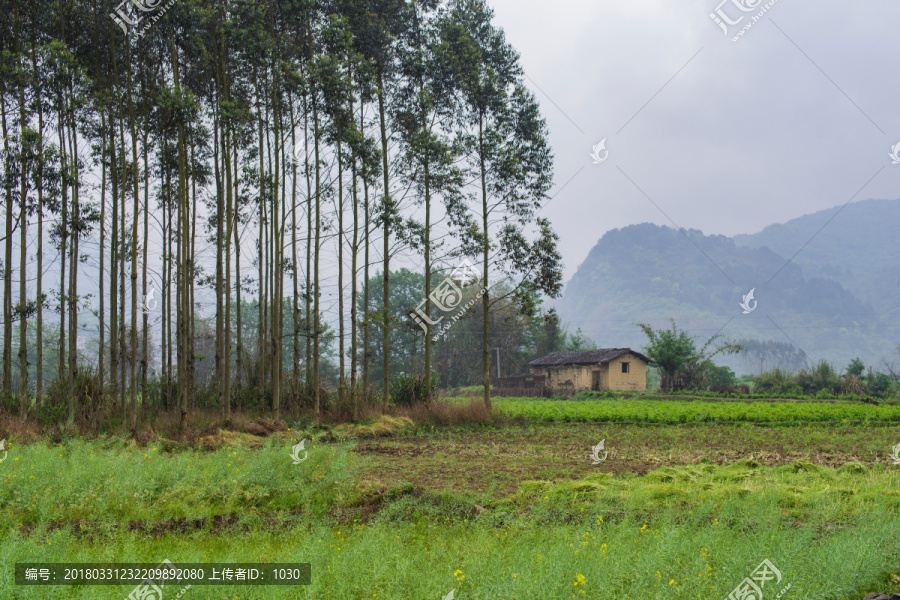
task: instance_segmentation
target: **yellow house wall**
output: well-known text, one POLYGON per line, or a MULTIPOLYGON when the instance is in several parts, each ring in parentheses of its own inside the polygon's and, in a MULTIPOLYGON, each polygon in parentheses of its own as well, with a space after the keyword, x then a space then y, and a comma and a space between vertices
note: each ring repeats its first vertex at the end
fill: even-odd
POLYGON ((624 391, 646 391, 646 364, 640 359, 632 354, 627 354, 602 365, 593 365, 550 367, 530 367, 531 374, 538 375, 546 375, 546 388, 553 390, 569 390, 573 391, 590 390, 592 386, 592 372, 600 371, 600 381, 601 389, 624 391), (621 373, 621 362, 630 362, 630 372, 626 374, 621 373))
POLYGON ((601 382, 604 389, 624 391, 646 391, 646 365, 643 360, 631 354, 626 354, 609 362, 604 368, 601 382), (630 362, 629 373, 622 373, 622 362, 630 362))
POLYGON ((577 391, 588 389, 591 387, 591 379, 590 368, 582 366, 567 366, 563 367, 555 367, 547 369, 548 380, 547 381, 547 387, 557 390, 570 389, 577 391))

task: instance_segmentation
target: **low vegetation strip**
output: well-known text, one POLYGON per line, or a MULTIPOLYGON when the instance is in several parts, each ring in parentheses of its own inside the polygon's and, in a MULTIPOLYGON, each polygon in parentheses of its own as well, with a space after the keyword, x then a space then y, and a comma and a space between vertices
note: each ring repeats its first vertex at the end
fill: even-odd
MULTIPOLYGON (((103 586, 30 588, 9 586, 12 564, 36 559, 52 562, 157 561, 165 557, 176 563, 209 561, 246 562, 304 561, 312 563, 312 585, 303 588, 193 587, 184 600, 335 598, 413 600, 444 597, 454 588, 456 600, 498 600, 653 597, 684 600, 724 598, 765 558, 777 566, 795 598, 855 599, 872 590, 900 591, 889 579, 900 559, 900 546, 891 542, 900 536, 900 471, 882 465, 871 467, 851 462, 835 470, 802 461, 774 468, 746 460, 727 465, 704 464, 657 469, 644 476, 620 476, 598 471, 575 481, 529 481, 506 498, 477 505, 481 498, 463 494, 383 493, 379 510, 363 522, 304 512, 273 527, 263 515, 228 508, 237 515, 179 537, 163 527, 159 532, 113 527, 115 523, 143 517, 162 519, 171 516, 165 511, 146 513, 159 499, 140 494, 105 522, 85 528, 39 526, 24 532, 15 527, 0 543, 0 597, 12 600, 37 598, 60 599, 122 600, 131 589, 103 586)), ((318 445, 293 477, 275 448, 221 451, 145 457, 141 448, 104 448, 94 442, 23 452, 0 512, 10 507, 10 498, 51 475, 40 470, 25 484, 18 477, 31 471, 29 461, 67 459, 61 473, 51 472, 61 489, 58 496, 48 486, 49 500, 72 499, 56 509, 55 518, 83 519, 83 498, 72 497, 76 489, 101 482, 111 486, 110 494, 125 495, 110 472, 130 467, 156 479, 159 493, 170 499, 184 490, 172 477, 172 470, 190 467, 186 459, 207 476, 194 478, 199 499, 224 486, 239 457, 241 471, 273 470, 270 492, 280 494, 290 488, 303 488, 307 498, 321 497, 331 506, 355 504, 358 500, 335 492, 348 490, 329 475, 347 468, 345 451, 318 445)), ((305 498, 295 497, 285 504, 267 503, 267 510, 286 513, 312 506, 305 498)), ((260 483, 259 474, 247 479, 239 478, 231 495, 241 496, 260 483)), ((200 509, 207 512, 219 509, 206 503, 200 509)))
POLYGON ((805 423, 881 424, 900 423, 900 405, 841 404, 804 402, 800 403, 704 402, 645 400, 634 399, 622 400, 599 399, 595 400, 554 400, 526 398, 496 398, 493 405, 508 416, 548 422, 600 422, 676 424, 681 423, 747 422, 785 425, 805 423))
POLYGON ((120 439, 90 442, 75 440, 59 445, 38 443, 12 447, 0 473, 0 538, 12 531, 45 526, 100 522, 123 524, 184 520, 192 521, 225 515, 282 512, 300 512, 310 515, 323 515, 345 499, 355 480, 347 449, 339 445, 308 444, 308 458, 298 465, 292 462, 289 439, 269 439, 262 447, 255 449, 238 446, 226 446, 213 451, 202 450, 165 452, 162 445, 152 443, 145 447, 128 444, 120 439))

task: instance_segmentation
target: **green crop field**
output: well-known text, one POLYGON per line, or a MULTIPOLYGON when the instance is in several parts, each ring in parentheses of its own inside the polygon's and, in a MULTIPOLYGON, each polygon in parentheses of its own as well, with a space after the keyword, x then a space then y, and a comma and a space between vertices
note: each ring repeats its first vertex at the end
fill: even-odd
POLYGON ((699 401, 624 399, 561 400, 556 399, 498 398, 493 403, 505 414, 539 421, 566 422, 674 423, 744 422, 780 424, 787 425, 802 423, 883 424, 900 424, 900 405, 874 405, 858 403, 813 402, 699 401))
POLYGON ((13 586, 11 582, 15 562, 311 562, 312 585, 291 587, 197 586, 167 590, 164 598, 235 600, 268 599, 443 599, 453 590, 455 600, 514 600, 589 598, 722 600, 766 559, 780 571, 781 581, 765 588, 767 599, 787 587, 784 598, 857 600, 870 591, 900 592, 900 469, 886 457, 899 434, 892 406, 713 403, 664 401, 591 401, 497 400, 500 412, 528 417, 523 422, 496 420, 493 425, 438 427, 422 424, 386 437, 334 441, 321 430, 285 431, 263 439, 234 435, 232 443, 212 450, 200 444, 133 443, 117 437, 8 445, 9 455, 0 467, 0 599, 126 599, 131 586, 13 586), (597 465, 589 459, 590 447, 605 436, 609 456, 597 465), (290 446, 305 437, 309 460, 293 465, 290 446))

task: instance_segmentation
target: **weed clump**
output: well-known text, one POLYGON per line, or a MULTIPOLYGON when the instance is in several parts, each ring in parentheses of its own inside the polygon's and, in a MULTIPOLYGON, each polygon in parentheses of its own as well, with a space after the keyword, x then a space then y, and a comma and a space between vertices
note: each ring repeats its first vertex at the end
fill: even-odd
POLYGON ((330 432, 330 437, 336 440, 345 440, 351 438, 371 438, 391 436, 414 427, 414 423, 410 418, 402 416, 398 417, 387 415, 380 415, 375 421, 369 424, 354 424, 350 423, 340 424, 332 428, 330 432))

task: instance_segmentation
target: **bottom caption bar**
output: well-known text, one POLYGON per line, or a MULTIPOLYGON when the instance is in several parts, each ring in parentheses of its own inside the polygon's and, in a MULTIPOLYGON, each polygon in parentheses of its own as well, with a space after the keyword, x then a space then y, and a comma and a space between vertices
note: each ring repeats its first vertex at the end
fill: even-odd
POLYGON ((176 564, 167 559, 158 564, 146 563, 15 563, 15 585, 132 585, 145 586, 148 591, 160 591, 162 587, 182 585, 309 585, 311 581, 311 563, 184 563, 176 564))

